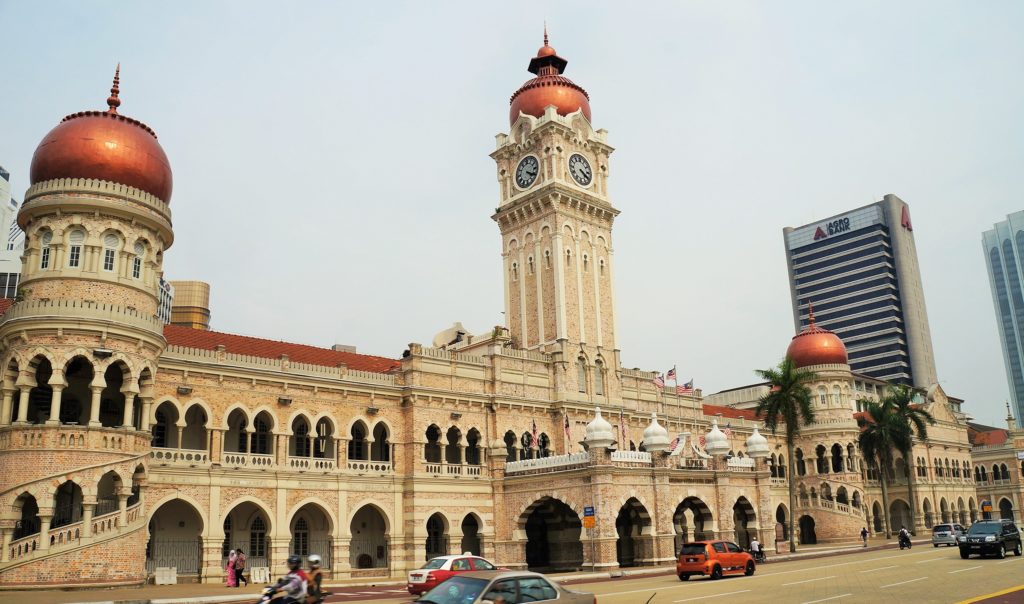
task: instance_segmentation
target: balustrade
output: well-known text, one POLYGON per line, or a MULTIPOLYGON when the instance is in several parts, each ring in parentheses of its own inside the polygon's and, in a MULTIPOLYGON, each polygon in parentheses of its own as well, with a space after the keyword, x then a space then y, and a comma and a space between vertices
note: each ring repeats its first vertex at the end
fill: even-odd
POLYGON ((734 457, 727 459, 726 465, 728 470, 735 471, 751 471, 755 470, 755 462, 753 458, 743 457, 745 458, 734 457))
POLYGON ((205 466, 209 465, 210 461, 208 453, 204 450, 175 449, 167 448, 158 448, 154 447, 150 453, 150 458, 154 464, 166 466, 194 467, 205 466))
POLYGON ((261 469, 271 468, 275 465, 274 456, 269 454, 242 453, 238 452, 225 452, 223 456, 225 466, 238 467, 249 467, 261 469))
POLYGON ((388 461, 358 460, 350 460, 346 461, 348 470, 360 473, 369 473, 388 474, 392 473, 393 469, 392 463, 388 461))
POLYGON ((545 470, 567 469, 572 467, 585 465, 589 463, 590 457, 588 452, 577 453, 511 462, 505 462, 506 474, 542 469, 545 470))
POLYGON ((650 452, 638 451, 612 451, 610 457, 613 462, 648 463, 646 464, 652 463, 652 456, 650 452))

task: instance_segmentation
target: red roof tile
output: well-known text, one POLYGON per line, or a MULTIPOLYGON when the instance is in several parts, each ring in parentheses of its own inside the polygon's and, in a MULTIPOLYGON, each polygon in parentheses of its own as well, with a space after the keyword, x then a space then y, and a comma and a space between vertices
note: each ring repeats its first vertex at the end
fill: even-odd
POLYGON ((976 424, 968 424, 968 438, 972 445, 981 446, 987 446, 1004 444, 1008 439, 1008 432, 1003 429, 989 427, 976 424))
POLYGON ((725 418, 736 419, 758 420, 755 410, 751 409, 739 409, 723 406, 704 404, 703 409, 704 414, 708 416, 712 416, 720 414, 725 418))
POLYGON ((351 369, 379 373, 385 373, 400 366, 399 361, 388 358, 333 350, 312 346, 190 328, 172 325, 165 325, 164 334, 168 344, 207 350, 216 350, 217 346, 223 345, 228 353, 275 359, 279 359, 283 353, 289 356, 289 361, 331 367, 336 367, 343 364, 351 369))

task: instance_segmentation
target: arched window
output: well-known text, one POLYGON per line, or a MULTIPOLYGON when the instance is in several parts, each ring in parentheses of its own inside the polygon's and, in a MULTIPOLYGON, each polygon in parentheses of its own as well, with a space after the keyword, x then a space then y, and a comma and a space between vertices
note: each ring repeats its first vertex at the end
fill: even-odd
POLYGON ((599 271, 600 275, 604 276, 605 266, 605 261, 602 257, 600 260, 599 258, 599 271))
POLYGON ((541 433, 538 438, 538 444, 539 450, 538 457, 547 457, 551 455, 550 446, 550 439, 546 433, 541 433))
POLYGON ((604 395, 604 377, 603 362, 599 359, 595 361, 594 380, 594 391, 596 395, 604 395))
POLYGON ((257 454, 270 454, 270 443, 269 426, 263 417, 259 416, 254 420, 254 431, 252 435, 250 452, 257 454))
POLYGON ((366 443, 367 431, 366 426, 360 421, 358 421, 352 426, 350 434, 351 438, 348 445, 348 458, 354 460, 368 460, 366 443))
POLYGON ((309 435, 309 424, 303 419, 299 417, 294 428, 294 455, 297 457, 309 457, 311 451, 309 435))
POLYGON ((142 270, 142 260, 145 253, 145 247, 141 242, 137 242, 134 247, 134 255, 132 267, 132 277, 135 279, 140 279, 142 270))
POLYGON ((518 263, 514 262, 513 261, 511 268, 512 280, 517 282, 518 278, 518 263))
POLYGON ((516 461, 516 438, 514 433, 510 430, 505 433, 504 440, 507 452, 506 463, 516 461))
POLYGON ((266 525, 261 516, 256 516, 251 525, 250 531, 249 548, 248 557, 253 558, 260 558, 266 556, 266 525))
POLYGON ((567 266, 571 266, 571 260, 572 254, 571 250, 567 249, 565 251, 566 260, 566 264, 567 266))
POLYGON ((578 378, 578 391, 581 393, 587 393, 587 375, 586 362, 584 358, 580 357, 577 362, 578 378))
POLYGON ((293 534, 292 553, 301 556, 305 556, 309 555, 309 529, 307 521, 304 517, 300 517, 295 523, 293 534))
POLYGON ((582 258, 583 262, 583 270, 584 272, 588 272, 589 268, 589 257, 587 254, 583 254, 582 258))
POLYGON ((78 230, 73 230, 69 236, 69 247, 68 266, 71 268, 76 268, 80 267, 81 263, 82 247, 85 240, 85 235, 84 231, 78 230))
POLYGON ((841 390, 839 386, 833 386, 833 390, 832 399, 833 405, 839 406, 841 402, 841 390))
POLYGON ((534 259, 532 255, 528 256, 527 260, 528 268, 528 274, 532 276, 535 272, 534 259))
POLYGON ((45 270, 49 268, 50 264, 51 248, 50 246, 52 242, 53 235, 51 231, 46 231, 41 238, 40 269, 45 270))
POLYGON ((544 262, 546 270, 551 268, 551 254, 550 250, 546 249, 544 251, 544 262))
POLYGON ((120 243, 120 241, 116 234, 110 233, 105 236, 103 242, 104 246, 103 263, 103 270, 109 272, 114 271, 116 262, 116 256, 120 243))
POLYGON ((827 390, 823 387, 819 387, 818 390, 819 405, 823 406, 827 405, 827 390))

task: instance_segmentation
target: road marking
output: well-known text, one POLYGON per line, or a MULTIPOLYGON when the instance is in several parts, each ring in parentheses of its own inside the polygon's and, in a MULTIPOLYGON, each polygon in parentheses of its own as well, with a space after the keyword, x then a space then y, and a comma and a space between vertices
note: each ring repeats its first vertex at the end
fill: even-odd
POLYGON ((724 596, 733 595, 748 592, 752 590, 742 590, 739 591, 717 594, 685 599, 679 600, 675 600, 674 603, 687 602, 711 598, 716 598, 724 596))
POLYGON ((887 588, 901 585, 915 582, 927 579, 929 577, 922 577, 910 580, 902 582, 886 585, 881 587, 880 589, 884 589, 887 588))
POLYGON ((1004 564, 1019 561, 1021 560, 1019 559, 1015 560, 1006 560, 996 563, 997 564, 1004 564))
POLYGON ((970 567, 968 568, 951 571, 949 571, 949 574, 951 574, 968 571, 977 569, 982 568, 981 566, 977 566, 975 567, 970 567))
POLYGON ((896 565, 889 565, 891 566, 879 567, 881 568, 870 569, 859 571, 857 572, 862 573, 873 572, 883 570, 894 568, 898 568, 897 567, 896 565))
POLYGON ((828 577, 823 577, 800 581, 783 584, 781 586, 787 586, 794 585, 811 582, 830 579, 835 578, 835 576, 826 576, 828 577))
POLYGON ((934 559, 918 561, 915 563, 918 564, 927 563, 947 559, 945 558, 934 558, 934 559))
POLYGON ((845 597, 852 595, 852 594, 849 593, 827 598, 811 601, 802 604, 815 604, 826 601, 833 600, 845 597))
POLYGON ((960 601, 958 604, 971 604, 999 596, 1016 592, 1024 589, 1024 585, 1019 585, 1007 589, 980 596, 975 597, 960 601))

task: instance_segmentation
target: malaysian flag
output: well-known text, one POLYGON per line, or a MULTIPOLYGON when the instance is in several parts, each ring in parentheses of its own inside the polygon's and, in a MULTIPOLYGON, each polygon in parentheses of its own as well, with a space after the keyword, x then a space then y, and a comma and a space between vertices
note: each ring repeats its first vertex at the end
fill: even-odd
POLYGON ((568 449, 571 450, 572 446, 572 442, 569 419, 567 413, 564 418, 564 431, 566 439, 568 449))
POLYGON ((677 385, 676 390, 677 394, 692 394, 694 391, 693 383, 694 383, 692 378, 691 380, 681 385, 677 385))
POLYGON ((669 448, 669 452, 674 452, 679 445, 682 439, 682 434, 677 434, 676 438, 670 443, 669 448))
POLYGON ((705 447, 706 441, 705 435, 702 434, 699 438, 699 444, 701 448, 705 447))
POLYGON ((674 366, 672 369, 668 370, 667 374, 666 372, 665 380, 675 380, 676 378, 676 369, 674 366))
POLYGON ((621 442, 618 450, 626 450, 627 445, 628 441, 627 434, 627 430, 623 414, 623 411, 620 407, 620 424, 621 442))
POLYGON ((729 422, 724 429, 723 432, 727 438, 731 438, 732 434, 731 426, 731 422, 729 422))
POLYGON ((659 375, 654 378, 653 382, 656 388, 660 390, 664 388, 665 384, 665 380, 659 375))
POLYGON ((532 425, 532 438, 531 447, 536 448, 539 446, 537 426, 535 420, 533 420, 532 425))

